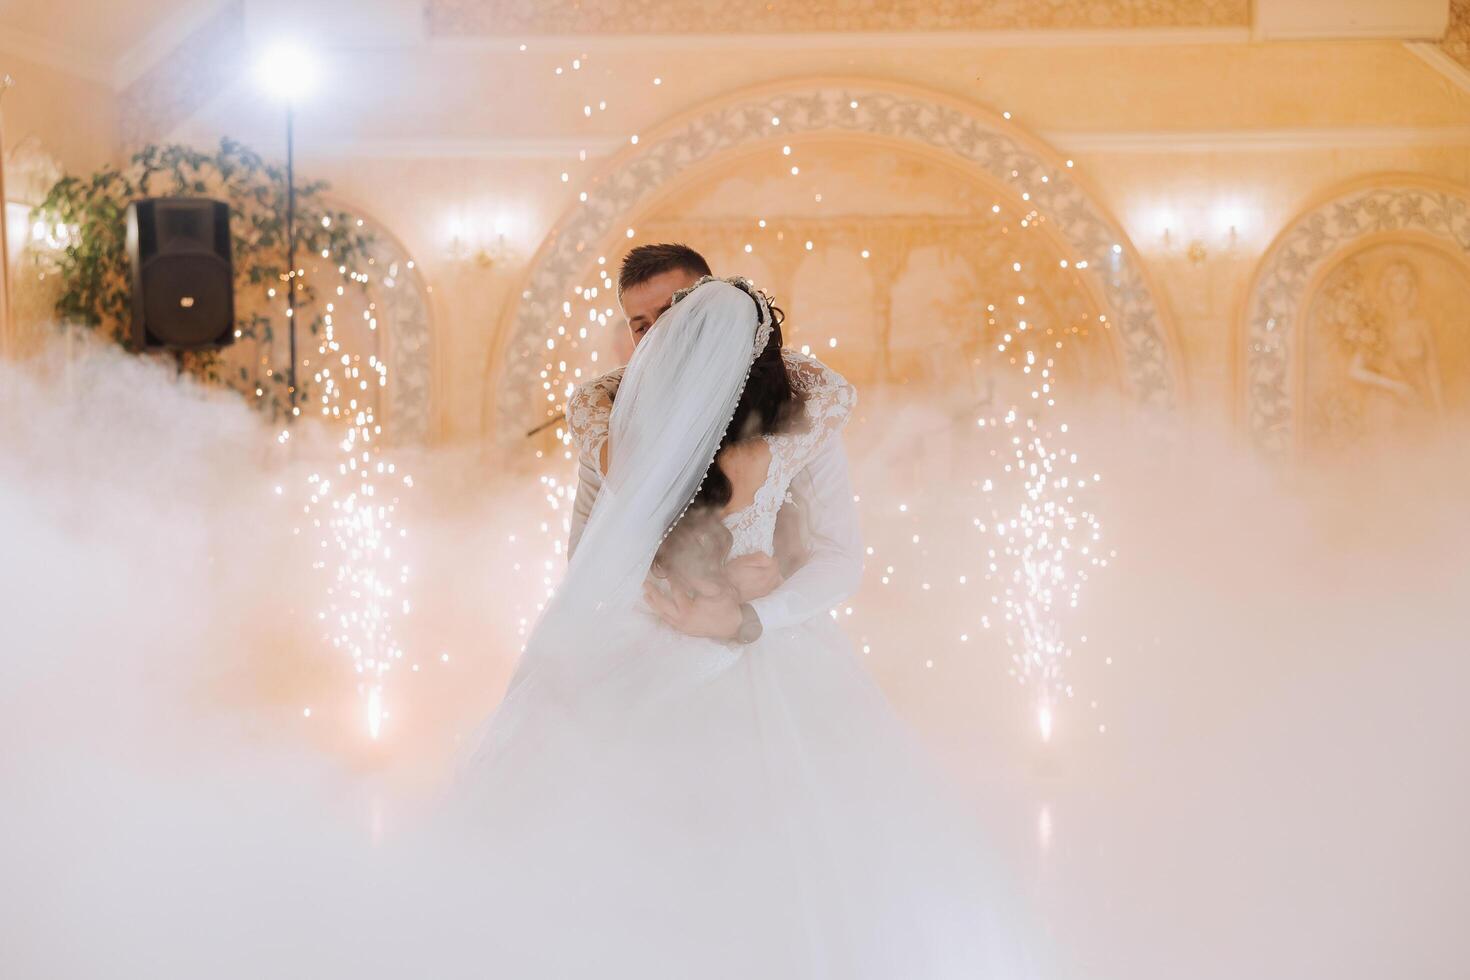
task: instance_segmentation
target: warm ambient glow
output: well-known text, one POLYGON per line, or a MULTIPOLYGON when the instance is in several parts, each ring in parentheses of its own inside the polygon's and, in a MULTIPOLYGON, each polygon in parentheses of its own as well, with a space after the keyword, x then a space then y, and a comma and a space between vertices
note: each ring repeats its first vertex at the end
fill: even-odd
POLYGON ((313 93, 319 76, 317 59, 305 46, 293 41, 279 41, 266 48, 257 62, 256 75, 260 84, 273 98, 292 103, 298 102, 313 93))

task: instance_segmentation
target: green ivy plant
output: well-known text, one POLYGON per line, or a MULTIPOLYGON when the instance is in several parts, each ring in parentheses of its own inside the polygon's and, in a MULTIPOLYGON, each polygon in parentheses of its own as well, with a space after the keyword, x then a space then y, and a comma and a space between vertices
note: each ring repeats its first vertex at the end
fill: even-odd
MULTIPOLYGON (((107 166, 88 177, 65 176, 52 187, 32 217, 58 232, 58 243, 46 261, 63 282, 55 313, 65 322, 83 324, 122 344, 131 320, 131 279, 126 247, 126 209, 133 200, 165 196, 199 196, 225 201, 230 207, 235 286, 236 344, 219 351, 178 353, 179 370, 236 389, 275 418, 285 415, 289 403, 286 375, 287 276, 286 187, 284 168, 269 163, 239 142, 224 139, 213 153, 178 144, 148 145, 135 153, 124 167, 107 166), (279 335, 282 342, 279 357, 273 345, 279 335)), ((331 258, 331 273, 365 267, 372 239, 352 217, 323 203, 324 181, 296 185, 294 231, 297 261, 295 316, 302 341, 321 332, 324 317, 308 276, 299 273, 325 250, 331 258)), ((309 399, 310 373, 299 371, 297 404, 309 399)), ((343 275, 348 285, 362 289, 360 280, 343 275)))

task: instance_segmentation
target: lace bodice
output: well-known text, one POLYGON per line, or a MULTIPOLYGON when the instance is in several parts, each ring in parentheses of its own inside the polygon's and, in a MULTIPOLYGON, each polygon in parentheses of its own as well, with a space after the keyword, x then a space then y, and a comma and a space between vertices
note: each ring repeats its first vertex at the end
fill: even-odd
POLYGON ((764 436, 771 453, 771 463, 765 483, 757 490, 750 505, 725 517, 722 522, 734 539, 728 556, 734 558, 758 552, 774 554, 774 537, 777 519, 782 506, 789 499, 788 480, 783 483, 778 477, 777 448, 775 436, 764 436))
MULTIPOLYGON (((794 432, 763 436, 771 452, 767 477, 749 506, 724 518, 723 522, 734 538, 730 558, 760 552, 773 553, 777 516, 788 498, 791 480, 842 427, 856 402, 855 390, 842 377, 811 357, 783 348, 783 358, 794 389, 804 400, 804 419, 794 432)), ((584 467, 600 468, 600 454, 608 436, 612 404, 624 369, 618 368, 574 390, 567 404, 567 421, 584 467)))
POLYGON ((787 367, 793 386, 805 400, 803 426, 794 432, 763 436, 770 452, 770 463, 765 482, 758 488, 750 505, 725 517, 722 521, 734 538, 730 558, 761 552, 773 554, 776 523, 781 508, 790 498, 790 485, 793 478, 824 445, 840 431, 855 403, 855 391, 842 378, 812 359, 788 351, 787 367))

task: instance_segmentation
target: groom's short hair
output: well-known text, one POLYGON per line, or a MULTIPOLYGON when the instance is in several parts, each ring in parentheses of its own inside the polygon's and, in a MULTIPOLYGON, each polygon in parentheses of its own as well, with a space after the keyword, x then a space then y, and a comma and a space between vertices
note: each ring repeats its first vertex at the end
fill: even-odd
POLYGON ((678 243, 643 244, 630 250, 625 256, 621 264, 618 280, 618 291, 619 297, 628 288, 673 270, 683 270, 697 276, 707 276, 712 274, 709 264, 701 254, 686 245, 678 243))

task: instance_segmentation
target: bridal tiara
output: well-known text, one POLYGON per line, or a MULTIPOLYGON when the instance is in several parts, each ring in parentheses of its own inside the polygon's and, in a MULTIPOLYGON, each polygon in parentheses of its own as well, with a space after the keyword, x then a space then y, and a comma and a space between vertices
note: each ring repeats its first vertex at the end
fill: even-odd
POLYGON ((771 297, 757 286, 749 278, 742 276, 733 276, 722 279, 711 275, 701 277, 691 285, 673 292, 671 306, 679 302, 702 285, 712 282, 724 282, 738 288, 752 298, 758 308, 758 323, 755 329, 752 359, 759 357, 768 344, 773 328, 773 320, 771 310, 771 297))

